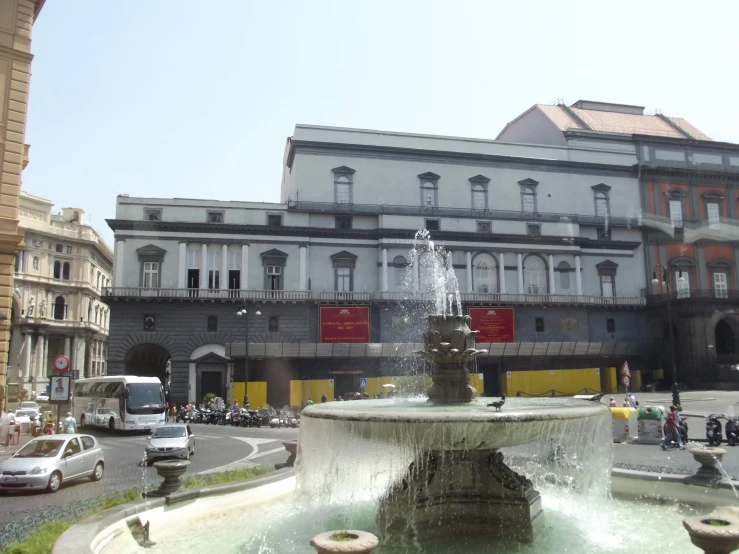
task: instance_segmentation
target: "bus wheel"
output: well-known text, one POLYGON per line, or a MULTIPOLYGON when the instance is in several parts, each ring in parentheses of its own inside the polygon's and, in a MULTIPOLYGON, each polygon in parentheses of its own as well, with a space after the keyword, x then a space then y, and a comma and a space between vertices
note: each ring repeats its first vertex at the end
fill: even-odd
POLYGON ((80 420, 80 426, 81 428, 85 428, 86 426, 86 418, 84 414, 82 414, 80 420))
POLYGON ((109 425, 108 426, 111 433, 115 431, 115 422, 114 418, 111 417, 109 421, 109 425))

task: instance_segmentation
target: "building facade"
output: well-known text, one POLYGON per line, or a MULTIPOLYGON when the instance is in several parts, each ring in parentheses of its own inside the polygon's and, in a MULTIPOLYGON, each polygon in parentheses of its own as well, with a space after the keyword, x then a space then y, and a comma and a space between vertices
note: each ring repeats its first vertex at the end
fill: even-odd
POLYGON ((63 208, 59 214, 52 214, 52 202, 23 192, 20 199, 20 227, 23 231, 25 248, 16 256, 8 380, 10 396, 15 396, 10 388, 38 393, 45 391, 55 356, 65 355, 70 359, 71 369, 77 378, 106 375, 106 347, 109 323, 109 308, 101 299, 102 290, 111 285, 113 253, 93 228, 85 224, 83 210, 76 208, 63 208))
POLYGON ((648 337, 664 344, 660 363, 668 382, 675 380, 695 386, 735 386, 739 379, 739 297, 737 283, 739 252, 737 211, 739 179, 739 145, 714 141, 684 119, 657 114, 644 116, 644 107, 587 102, 579 102, 570 106, 535 106, 508 125, 498 138, 553 145, 590 145, 596 148, 627 149, 636 151, 642 222, 648 304, 648 337))
POLYGON ((7 369, 11 320, 13 273, 15 257, 23 247, 23 233, 19 226, 19 217, 18 213, 22 170, 27 164, 29 146, 25 144, 25 129, 32 58, 31 49, 31 39, 32 27, 41 10, 45 0, 8 0, 0 3, 0 123, 2 127, 0 134, 0 409, 5 407, 7 369))
POLYGON ((647 273, 643 243, 640 186, 636 148, 622 145, 541 145, 298 125, 286 145, 280 204, 118 197, 115 219, 108 222, 115 233, 115 281, 103 298, 111 305, 109 372, 164 375, 167 360, 171 360, 171 394, 174 401, 198 400, 205 392, 230 393, 244 380, 245 335, 249 346, 249 381, 266 385, 265 399, 276 406, 325 393, 331 398, 364 388, 370 392, 386 379, 419 367, 408 355, 418 348, 426 314, 432 309, 427 253, 413 238, 419 229, 428 229, 435 245, 444 248, 458 281, 463 309, 481 332, 477 343, 490 351, 475 366, 477 386, 487 394, 575 393, 583 389, 616 388, 614 367, 628 359, 632 368, 648 370, 659 347, 647 339, 646 299, 647 273), (236 313, 245 307, 250 314, 248 324, 236 313))

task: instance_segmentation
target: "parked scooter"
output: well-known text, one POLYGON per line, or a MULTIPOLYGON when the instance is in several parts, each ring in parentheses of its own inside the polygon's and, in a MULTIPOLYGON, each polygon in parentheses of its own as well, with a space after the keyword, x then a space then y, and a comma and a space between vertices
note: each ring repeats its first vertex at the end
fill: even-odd
POLYGON ((722 438, 722 426, 719 420, 723 416, 720 414, 711 414, 707 416, 706 429, 706 436, 709 446, 717 446, 721 444, 722 438))
POLYGON ((739 441, 739 419, 736 414, 734 406, 729 406, 726 416, 725 431, 728 446, 735 446, 739 441))

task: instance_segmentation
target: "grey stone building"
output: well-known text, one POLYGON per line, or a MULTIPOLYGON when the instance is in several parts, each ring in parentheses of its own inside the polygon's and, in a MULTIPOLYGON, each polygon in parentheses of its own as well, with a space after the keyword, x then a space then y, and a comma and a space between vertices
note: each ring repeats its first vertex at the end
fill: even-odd
MULTIPOLYGON (((205 391, 225 394, 231 382, 244 381, 245 335, 249 345, 249 381, 267 382, 267 401, 281 406, 294 396, 294 381, 330 380, 336 395, 358 390, 362 381, 413 370, 418 364, 404 356, 416 348, 429 300, 423 251, 412 252, 417 229, 428 228, 436 245, 445 247, 459 283, 464 310, 482 308, 481 316, 509 307, 509 320, 498 320, 480 336, 490 354, 477 362, 486 394, 504 393, 511 374, 519 371, 614 367, 628 360, 633 369, 649 370, 659 365, 663 338, 649 335, 646 295, 651 275, 643 244, 645 228, 655 224, 642 210, 643 194, 638 143, 633 139, 603 140, 621 131, 571 138, 566 127, 534 125, 551 144, 538 144, 513 122, 496 141, 298 125, 286 144, 280 204, 118 197, 115 219, 108 222, 115 233, 114 283, 104 297, 111 307, 108 372, 164 375, 167 361, 171 361, 171 394, 174 401, 197 400, 205 391), (249 313, 248 326, 236 313, 245 307, 249 313)), ((627 108, 599 105, 582 108, 585 115, 627 108)), ((603 377, 603 387, 613 388, 613 377, 603 377)))

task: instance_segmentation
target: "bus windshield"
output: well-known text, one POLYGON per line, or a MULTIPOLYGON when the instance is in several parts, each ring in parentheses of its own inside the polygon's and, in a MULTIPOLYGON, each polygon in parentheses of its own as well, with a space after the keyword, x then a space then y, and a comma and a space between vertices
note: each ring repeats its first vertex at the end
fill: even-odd
POLYGON ((164 409, 164 399, 161 385, 154 383, 131 383, 126 385, 127 394, 126 403, 126 411, 132 414, 163 413, 164 409))

